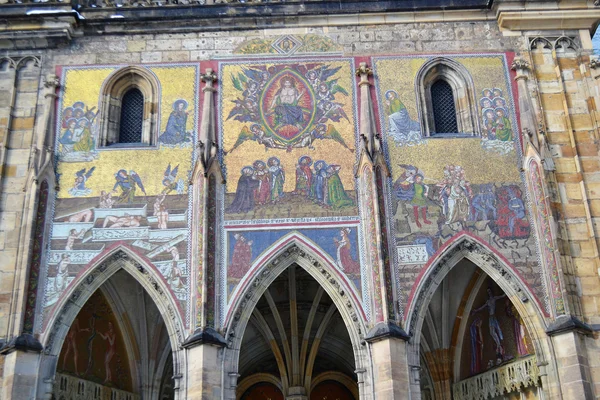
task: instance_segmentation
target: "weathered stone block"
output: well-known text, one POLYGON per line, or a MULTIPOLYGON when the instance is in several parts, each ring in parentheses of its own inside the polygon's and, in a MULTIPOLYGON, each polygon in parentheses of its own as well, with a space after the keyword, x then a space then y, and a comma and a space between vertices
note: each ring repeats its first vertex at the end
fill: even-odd
POLYGON ((197 39, 186 39, 182 40, 182 48, 188 50, 200 50, 215 49, 215 39, 211 38, 199 38, 197 39))
POLYGON ((177 62, 182 62, 189 61, 190 59, 190 52, 188 51, 169 51, 167 52, 162 52, 161 59, 162 57, 162 61, 177 62))
POLYGON ((141 62, 146 63, 151 63, 158 62, 162 61, 162 53, 160 52, 142 52, 141 55, 141 62))
POLYGON ((144 40, 130 40, 128 41, 127 42, 127 51, 132 52, 137 52, 144 51, 146 48, 146 41, 144 40))
POLYGON ((340 43, 343 44, 353 44, 359 41, 360 35, 358 32, 350 32, 345 34, 340 37, 340 43))
POLYGON ((370 42, 375 40, 375 34, 372 32, 360 32, 360 41, 365 42, 370 42))
POLYGON ((378 41, 389 41, 393 40, 394 36, 392 31, 386 30, 382 31, 376 31, 375 34, 375 40, 378 41))
POLYGON ((181 40, 177 39, 164 39, 162 40, 148 40, 146 43, 146 50, 150 51, 154 51, 158 50, 162 51, 169 50, 177 50, 181 49, 181 40))
POLYGON ((22 118, 13 118, 11 121, 11 130, 17 130, 32 129, 34 125, 35 121, 35 117, 30 117, 26 118, 20 117, 22 118))
POLYGON ((114 64, 115 63, 139 63, 141 59, 140 53, 129 53, 126 52, 122 53, 114 53, 98 54, 97 58, 97 62, 100 63, 114 64))

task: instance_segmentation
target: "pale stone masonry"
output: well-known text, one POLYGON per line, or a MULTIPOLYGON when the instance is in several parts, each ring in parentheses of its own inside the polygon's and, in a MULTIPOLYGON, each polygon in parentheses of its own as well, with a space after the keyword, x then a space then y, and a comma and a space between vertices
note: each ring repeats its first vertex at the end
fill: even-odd
MULTIPOLYGON (((138 66, 148 69, 174 65, 197 66, 195 135, 193 167, 177 176, 191 193, 170 210, 172 229, 185 230, 186 256, 168 236, 162 258, 131 252, 114 262, 129 272, 148 294, 141 303, 153 301, 166 326, 162 336, 133 347, 134 339, 121 339, 139 371, 129 390, 142 398, 157 399, 161 392, 178 399, 239 399, 243 380, 248 388, 264 381, 279 389, 285 399, 313 399, 305 389, 278 383, 284 369, 298 366, 286 356, 285 318, 274 317, 263 324, 250 307, 266 312, 276 308, 268 288, 278 278, 273 270, 294 265, 317 271, 313 277, 327 294, 325 305, 305 305, 303 323, 336 308, 351 361, 353 377, 339 378, 341 367, 327 372, 322 381, 351 382, 361 399, 450 399, 470 359, 460 346, 471 346, 467 320, 484 297, 476 297, 485 275, 491 277, 518 311, 537 360, 536 379, 501 397, 552 399, 600 399, 600 113, 600 62, 592 54, 591 35, 600 21, 600 6, 593 1, 469 1, 468 7, 452 1, 401 2, 348 2, 347 9, 332 1, 266 2, 209 1, 205 4, 138 3, 86 2, 0 2, 0 399, 52 399, 58 369, 65 367, 67 334, 92 293, 101 286, 105 296, 117 296, 118 284, 99 285, 109 258, 127 246, 115 240, 101 248, 93 260, 71 275, 54 307, 45 303, 50 288, 56 285, 60 259, 50 262, 50 251, 65 251, 65 243, 56 241, 58 223, 69 223, 73 205, 99 213, 97 204, 67 196, 76 172, 64 166, 57 142, 67 128, 57 118, 69 81, 54 82, 66 69, 85 71, 138 66), (217 73, 217 86, 234 76, 219 76, 219 66, 332 62, 341 60, 350 64, 367 90, 346 89, 357 137, 344 157, 357 156, 349 179, 357 194, 356 231, 357 262, 367 271, 355 296, 350 278, 338 278, 324 261, 341 262, 339 249, 320 259, 308 251, 314 243, 301 241, 299 232, 322 223, 337 233, 348 224, 333 207, 326 207, 323 215, 288 228, 272 254, 268 245, 253 253, 265 262, 234 285, 228 287, 227 272, 207 277, 211 256, 218 267, 232 265, 233 236, 250 230, 242 215, 226 220, 227 208, 234 197, 239 171, 253 159, 226 170, 235 190, 227 191, 219 164, 244 151, 222 147, 226 118, 218 119, 232 100, 221 101, 209 74, 217 73), (402 237, 393 221, 400 216, 427 232, 431 210, 412 199, 405 209, 397 205, 400 156, 391 160, 386 128, 392 113, 386 86, 378 99, 376 91, 383 80, 371 60, 397 57, 418 70, 424 59, 462 56, 475 58, 492 52, 520 62, 507 85, 519 106, 527 88, 530 108, 514 107, 516 152, 511 167, 521 179, 533 239, 526 246, 536 246, 525 261, 525 239, 484 245, 458 229, 447 235, 417 268, 412 272, 402 272, 395 247, 409 243, 425 250, 414 230, 402 237), (252 338, 242 340, 250 320, 260 327, 281 374, 274 379, 259 376, 261 365, 242 371, 241 365, 253 357, 241 355, 252 338), (480 268, 455 294, 441 283, 460 260, 468 260, 480 268), (274 50, 273 41, 289 36, 313 39, 317 44, 285 54, 274 50), (171 274, 185 257, 186 288, 173 301, 171 274), (541 167, 544 198, 534 198, 530 159, 541 167), (365 210, 372 198, 389 226, 374 217, 373 230, 367 232, 365 210), (375 273, 369 259, 368 238, 393 255, 381 256, 375 273), (456 296, 456 307, 433 313, 425 303, 441 298, 444 289, 447 303, 456 296), (48 182, 47 216, 37 216, 41 182, 48 182), (427 333, 443 319, 457 325, 445 327, 438 343, 427 333), (510 264, 524 264, 539 281, 527 282, 510 264), (547 219, 531 213, 531 202, 550 204, 547 219), (211 177, 216 177, 219 206, 210 211, 211 177), (400 275, 415 286, 412 292, 400 293, 400 275), (167 391, 152 390, 163 375, 168 375, 167 391), (41 237, 33 237, 41 218, 49 225, 41 237), (385 188, 377 187, 375 170, 391 182, 385 188), (383 318, 376 319, 376 294, 381 296, 383 318), (207 243, 210 229, 222 229, 212 244, 207 243), (158 276, 161 261, 171 272, 158 276), (378 286, 374 274, 381 270, 384 281, 378 286), (34 251, 36 241, 44 241, 40 255, 34 251), (552 284, 559 285, 556 298, 550 293, 552 284), (548 254, 557 255, 554 270, 548 254), (153 377, 151 368, 165 368, 153 377), (533 296, 537 288, 547 296, 533 296), (28 317, 34 328, 25 330, 28 317), (511 245, 517 255, 509 260, 511 245), (173 353, 158 351, 168 345, 173 353), (32 273, 37 257, 42 262, 32 273), (513 81, 517 73, 524 83, 513 81)), ((152 167, 158 190, 145 181, 149 194, 141 214, 152 233, 158 208, 152 214, 151 205, 166 187, 163 165, 152 167)), ((277 149, 252 137, 244 140, 259 146, 262 159, 295 151, 294 143, 277 149)), ((102 176, 113 185, 121 167, 96 161, 94 179, 102 176)), ((121 324, 122 336, 134 338, 143 323, 136 317, 121 324)), ((442 167, 422 178, 432 191, 441 181, 442 167)), ((102 373, 107 350, 95 355, 79 353, 79 357, 94 360, 102 373)), ((89 235, 76 243, 90 252, 100 248, 89 235)), ((483 75, 480 80, 494 89, 505 77, 483 75)), ((132 315, 131 306, 122 301, 115 315, 132 315)), ((401 95, 413 100, 416 88, 412 82, 401 95)), ((416 121, 422 105, 404 107, 416 121)), ((287 179, 292 182, 297 164, 286 166, 287 179)), ((393 72, 398 79, 412 75, 407 69, 393 72)), ((164 126, 173 111, 163 104, 164 126)), ((341 148, 340 141, 321 139, 335 144, 330 157, 341 148)), ((231 91, 223 93, 240 102, 242 94, 231 91)), ((94 219, 88 229, 99 229, 103 225, 94 219)), ((351 114, 335 122, 350 125, 351 114)), ((482 116, 478 115, 475 130, 481 131, 482 116)), ((466 93, 476 101, 480 102, 480 93, 466 93)), ((443 202, 441 193, 429 202, 443 202)), ((265 223, 264 231, 280 229, 265 223)), ((513 183, 503 178, 496 187, 513 183)), ((456 165, 468 154, 457 154, 456 165)), ((283 308, 292 315, 290 301, 283 308)), ((173 157, 172 166, 184 161, 173 157)), ((457 107, 465 102, 456 96, 457 107)))

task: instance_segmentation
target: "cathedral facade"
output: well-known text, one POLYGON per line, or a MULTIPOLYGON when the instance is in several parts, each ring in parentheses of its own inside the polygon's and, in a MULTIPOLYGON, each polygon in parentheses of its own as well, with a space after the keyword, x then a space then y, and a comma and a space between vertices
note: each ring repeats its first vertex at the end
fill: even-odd
POLYGON ((599 143, 600 62, 593 54, 591 38, 600 20, 600 8, 593 1, 429 0, 351 1, 77 0, 72 1, 0 0, 0 399, 230 399, 316 400, 335 399, 593 399, 600 396, 599 279, 600 158, 599 143))

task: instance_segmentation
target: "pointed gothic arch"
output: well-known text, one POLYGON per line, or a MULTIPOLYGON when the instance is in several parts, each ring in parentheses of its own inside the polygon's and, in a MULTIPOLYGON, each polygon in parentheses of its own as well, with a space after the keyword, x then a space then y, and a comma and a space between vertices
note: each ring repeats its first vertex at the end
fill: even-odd
MULTIPOLYGON (((55 311, 51 316, 44 334, 40 337, 40 341, 44 347, 39 366, 38 395, 51 393, 58 360, 65 338, 74 320, 81 309, 93 294, 99 289, 114 275, 119 271, 123 270, 138 282, 152 300, 160 313, 168 332, 169 340, 173 354, 174 376, 181 378, 181 373, 186 371, 186 359, 181 349, 186 333, 184 323, 181 319, 177 304, 169 293, 168 287, 155 267, 143 261, 125 246, 119 246, 95 261, 93 265, 77 278, 67 290, 56 306, 55 311)), ((175 386, 179 388, 176 399, 185 399, 185 379, 179 379, 175 386)))
POLYGON ((293 231, 276 242, 254 262, 249 272, 240 284, 225 320, 224 328, 228 345, 224 350, 222 384, 224 390, 223 398, 235 398, 238 373, 238 365, 241 346, 246 327, 259 300, 277 277, 290 267, 296 265, 308 272, 330 297, 345 323, 353 349, 361 399, 373 399, 372 366, 370 361, 370 351, 363 339, 367 332, 365 317, 361 307, 350 286, 330 260, 320 254, 317 246, 304 236, 293 231))
POLYGON ((155 146, 158 138, 161 89, 160 82, 155 74, 149 69, 137 66, 128 66, 116 70, 103 83, 100 92, 98 117, 99 131, 98 144, 102 147, 108 147, 112 145, 119 145, 128 147, 138 145, 155 146), (140 135, 138 143, 124 142, 120 140, 121 121, 125 95, 133 90, 141 97, 141 119, 139 123, 140 135))
POLYGON ((425 266, 411 292, 406 307, 406 328, 411 338, 408 349, 409 366, 414 372, 410 382, 411 394, 419 394, 418 372, 420 368, 420 352, 421 332, 423 327, 426 310, 434 294, 449 272, 462 260, 468 260, 494 280, 510 300, 522 319, 525 327, 530 334, 538 365, 544 368, 545 373, 542 377, 542 388, 552 394, 556 388, 554 383, 558 382, 558 368, 556 364, 552 342, 547 339, 545 332, 548 326, 546 319, 548 315, 538 298, 534 296, 517 271, 502 257, 478 238, 467 233, 462 233, 447 243, 442 251, 425 266))
POLYGON ((417 96, 417 103, 419 110, 421 126, 424 136, 433 136, 443 132, 436 130, 435 106, 433 99, 432 86, 439 82, 443 82, 450 91, 450 102, 454 102, 454 109, 452 113, 455 117, 455 122, 458 132, 450 132, 454 134, 459 133, 474 136, 480 135, 478 119, 478 112, 475 99, 474 82, 468 70, 460 63, 450 58, 444 57, 433 57, 424 63, 417 73, 415 79, 415 92, 417 96))

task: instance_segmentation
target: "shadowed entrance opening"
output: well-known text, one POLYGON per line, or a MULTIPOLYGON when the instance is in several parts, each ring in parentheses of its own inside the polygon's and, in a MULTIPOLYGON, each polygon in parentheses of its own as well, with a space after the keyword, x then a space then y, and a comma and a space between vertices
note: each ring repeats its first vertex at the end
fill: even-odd
POLYGON ((144 288, 126 271, 120 270, 100 286, 91 296, 83 306, 72 323, 66 336, 58 359, 54 391, 54 399, 117 399, 130 400, 145 399, 168 400, 174 398, 173 383, 173 358, 167 328, 158 309, 144 288))
POLYGON ((419 339, 421 399, 539 399, 541 379, 533 343, 522 318, 509 297, 492 278, 470 260, 463 259, 452 268, 436 289, 426 309, 419 339))
POLYGON ((265 399, 264 394, 273 399, 332 399, 349 400, 358 399, 358 389, 353 348, 344 322, 334 303, 322 287, 301 267, 292 265, 274 280, 264 293, 256 305, 243 336, 239 359, 239 376, 236 398, 241 399, 265 399))

